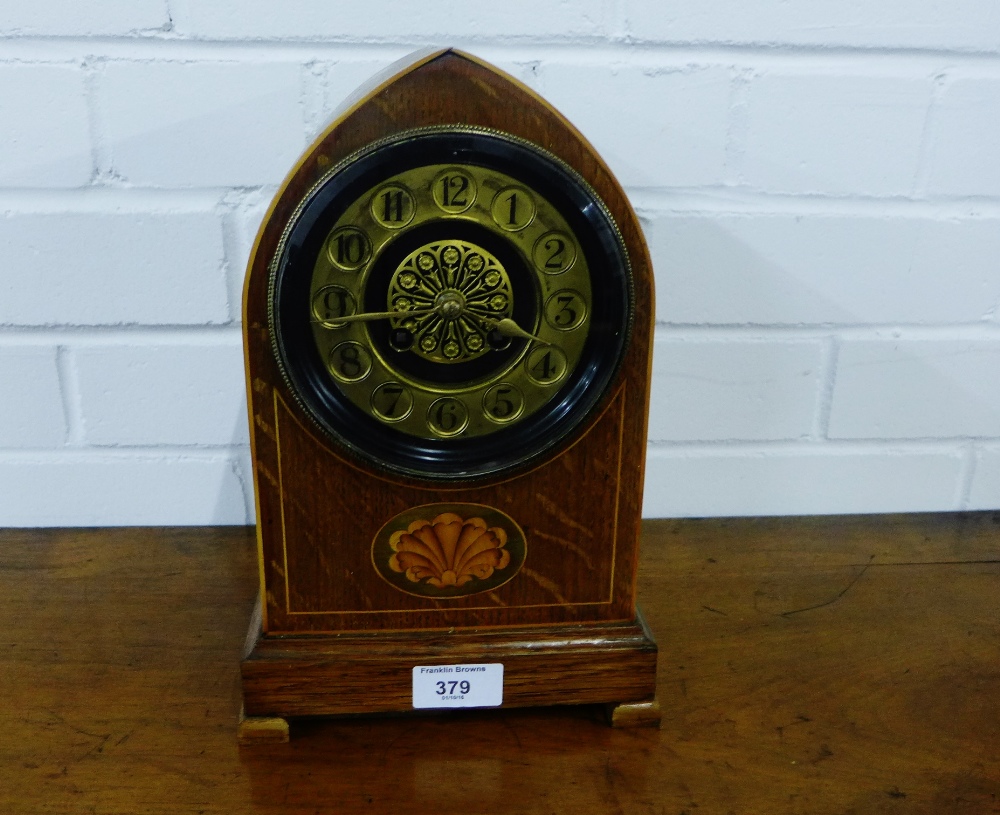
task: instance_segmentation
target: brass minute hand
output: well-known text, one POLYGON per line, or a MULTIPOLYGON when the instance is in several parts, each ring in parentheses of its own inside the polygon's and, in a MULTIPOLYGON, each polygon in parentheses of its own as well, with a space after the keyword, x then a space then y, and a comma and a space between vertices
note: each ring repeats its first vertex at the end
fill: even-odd
POLYGON ((381 319, 401 318, 411 316, 423 316, 435 312, 437 308, 424 308, 404 311, 366 312, 344 316, 329 320, 323 322, 333 327, 337 327, 351 323, 369 321, 381 319))
POLYGON ((551 345, 551 343, 547 342, 523 329, 512 318, 504 318, 497 321, 491 320, 487 321, 486 326, 488 330, 495 330, 504 336, 514 338, 521 338, 531 340, 542 345, 551 345))

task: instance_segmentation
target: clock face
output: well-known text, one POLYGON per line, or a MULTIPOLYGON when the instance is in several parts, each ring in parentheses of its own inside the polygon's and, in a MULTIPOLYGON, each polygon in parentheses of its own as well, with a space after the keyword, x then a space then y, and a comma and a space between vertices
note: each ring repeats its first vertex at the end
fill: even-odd
POLYGON ((576 173, 558 159, 531 144, 497 132, 462 128, 436 128, 411 132, 370 146, 333 168, 303 198, 287 226, 271 267, 269 302, 271 336, 279 365, 296 401, 330 440, 386 471, 435 480, 459 480, 494 475, 529 464, 565 441, 601 403, 627 346, 632 315, 631 275, 618 230, 600 199, 576 173))

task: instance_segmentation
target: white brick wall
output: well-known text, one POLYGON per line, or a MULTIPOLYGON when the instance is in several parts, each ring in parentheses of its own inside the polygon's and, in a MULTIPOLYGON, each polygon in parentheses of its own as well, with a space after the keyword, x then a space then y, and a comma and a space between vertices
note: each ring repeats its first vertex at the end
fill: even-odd
POLYGON ((996 505, 996 497, 1000 492, 1000 449, 995 448, 991 449, 987 448, 980 451, 975 461, 975 477, 968 503, 968 509, 994 509, 996 505))
POLYGON ((865 207, 852 214, 753 211, 741 212, 660 212, 646 220, 646 232, 656 264, 661 294, 657 302, 658 318, 665 323, 730 325, 744 323, 764 325, 873 324, 930 325, 943 323, 966 324, 983 321, 1000 300, 1000 219, 992 217, 935 218, 925 213, 887 213, 888 206, 865 207))
POLYGON ((949 84, 943 92, 932 126, 937 127, 929 161, 929 192, 948 196, 1000 196, 1000 165, 996 160, 996 135, 1000 130, 1000 78, 959 78, 949 84))
POLYGON ((992 0, 890 2, 749 0, 592 0, 554 4, 476 0, 352 5, 349 13, 330 3, 217 0, 111 0, 97 4, 8 2, 0 11, 0 378, 0 525, 252 523, 239 315, 243 271, 254 234, 280 179, 339 102, 367 77, 416 48, 447 43, 464 47, 532 85, 581 127, 625 184, 647 231, 657 276, 657 325, 645 512, 648 516, 878 512, 1000 508, 1000 7, 992 0))
POLYGON ((0 181, 4 187, 77 187, 87 184, 93 171, 84 70, 78 65, 46 65, 10 63, 0 65, 0 181))
POLYGON ((730 72, 723 66, 672 66, 661 68, 638 65, 595 64, 588 62, 545 62, 538 70, 539 86, 546 99, 569 118, 611 165, 623 185, 670 187, 717 186, 725 181, 726 129, 732 82, 730 72), (657 145, 655 156, 650 156, 650 144, 657 145))
POLYGON ((836 387, 833 394, 828 433, 831 439, 984 438, 995 436, 1000 419, 1000 342, 999 338, 993 341, 917 340, 850 341, 843 343, 838 356, 836 387))
POLYGON ((280 183, 306 145, 301 99, 304 67, 295 63, 181 62, 134 62, 117 60, 106 65, 98 79, 98 100, 106 133, 112 175, 135 185, 162 187, 244 187, 280 183))
POLYGON ((0 445, 4 448, 59 448, 66 441, 66 427, 57 362, 57 349, 52 347, 14 347, 0 348, 0 381, 5 384, 0 390, 0 416, 4 417, 0 425, 0 445))
POLYGON ((0 12, 0 34, 7 36, 127 36, 139 34, 150 34, 168 29, 169 16, 165 0, 105 0, 98 4, 79 3, 75 0, 47 0, 43 3, 5 3, 0 12))
MULTIPOLYGON (((961 486, 965 465, 961 451, 850 447, 801 449, 787 446, 756 447, 746 446, 687 451, 657 445, 650 453, 644 512, 647 516, 710 516, 724 513, 730 515, 778 515, 928 511, 952 509, 961 499, 961 486)), ((994 501, 975 508, 996 508, 994 501)))
POLYGON ((704 341, 696 339, 678 340, 663 337, 655 345, 651 403, 656 406, 650 415, 649 440, 654 444, 667 441, 790 440, 807 438, 812 432, 817 403, 821 393, 824 351, 822 342, 817 340, 796 342, 764 341, 735 343, 726 339, 704 341))
POLYGON ((737 157, 740 179, 751 188, 766 192, 831 195, 895 196, 909 194, 916 176, 923 128, 934 87, 930 79, 874 75, 831 75, 827 69, 789 73, 770 72, 752 78, 747 85, 745 101, 747 110, 745 151, 737 157))
POLYGON ((84 441, 92 446, 244 445, 249 443, 245 407, 245 392, 242 350, 237 337, 223 336, 223 344, 119 345, 77 348, 74 353, 84 441))
POLYGON ((1000 11, 992 0, 953 0, 947 3, 930 0, 872 3, 865 0, 838 0, 790 3, 785 0, 757 0, 735 3, 730 0, 702 0, 694 4, 678 0, 624 0, 624 29, 636 40, 650 42, 743 44, 750 45, 781 45, 911 48, 995 52, 1000 46, 1000 11))
POLYGON ((198 39, 284 39, 362 42, 393 40, 399 42, 439 42, 460 38, 569 40, 599 38, 606 36, 612 25, 615 4, 599 0, 579 0, 542 7, 533 0, 509 0, 503 3, 462 0, 435 0, 433 5, 414 3, 372 3, 332 4, 303 1, 283 6, 270 0, 175 0, 170 4, 176 31, 183 36, 198 39))
MULTIPOLYGON (((138 324, 143 325, 227 323, 230 319, 225 273, 221 222, 213 204, 185 212, 152 212, 125 195, 119 197, 114 211, 8 212, 0 221, 0 290, 0 323, 21 326, 138 324)), ((78 201, 68 198, 70 208, 78 201)))

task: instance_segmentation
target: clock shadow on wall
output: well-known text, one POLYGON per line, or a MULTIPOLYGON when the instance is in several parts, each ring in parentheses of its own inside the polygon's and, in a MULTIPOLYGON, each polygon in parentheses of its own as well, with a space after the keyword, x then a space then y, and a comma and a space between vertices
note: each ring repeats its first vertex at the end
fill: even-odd
POLYGON ((244 323, 262 582, 260 612, 242 668, 246 739, 261 731, 262 718, 412 710, 411 673, 416 666, 482 663, 503 664, 502 706, 607 702, 619 722, 656 722, 655 681, 656 647, 634 604, 649 381, 653 275, 635 216, 607 168, 568 122, 525 87, 470 56, 450 50, 418 55, 340 116, 305 154, 276 197, 255 244, 245 288, 244 323), (378 691, 360 698, 355 690, 377 679, 378 691))

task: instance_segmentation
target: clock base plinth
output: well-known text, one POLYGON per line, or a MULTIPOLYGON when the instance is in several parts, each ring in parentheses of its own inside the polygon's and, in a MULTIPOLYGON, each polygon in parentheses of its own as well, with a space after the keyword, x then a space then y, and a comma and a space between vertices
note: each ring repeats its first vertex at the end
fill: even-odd
POLYGON ((412 711, 412 669, 416 666, 486 663, 504 664, 503 708, 573 704, 607 704, 624 711, 611 719, 615 726, 648 725, 654 709, 657 647, 640 616, 631 622, 483 630, 366 633, 279 637, 259 633, 241 666, 244 706, 248 718, 354 715, 412 711))

